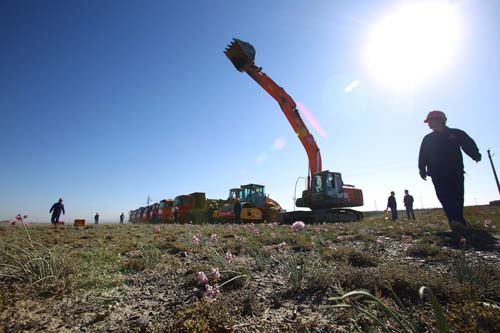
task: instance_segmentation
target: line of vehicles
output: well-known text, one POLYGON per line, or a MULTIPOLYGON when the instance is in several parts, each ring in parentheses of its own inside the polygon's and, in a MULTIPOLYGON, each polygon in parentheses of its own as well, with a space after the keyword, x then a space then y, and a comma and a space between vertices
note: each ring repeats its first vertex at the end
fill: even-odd
POLYGON ((363 191, 351 185, 344 184, 340 173, 327 170, 323 170, 320 150, 313 136, 309 131, 300 115, 295 102, 287 92, 262 71, 262 68, 255 65, 255 49, 251 44, 234 38, 224 52, 237 70, 246 73, 262 87, 278 104, 305 149, 308 159, 308 167, 307 188, 302 192, 302 196, 296 200, 296 206, 311 209, 307 211, 297 211, 287 212, 283 211, 278 203, 264 195, 264 186, 253 184, 244 185, 239 188, 231 189, 227 200, 214 200, 205 198, 205 193, 199 192, 179 196, 172 200, 163 200, 151 206, 141 208, 130 212, 130 222, 165 222, 173 220, 183 223, 191 221, 195 223, 210 221, 224 222, 234 220, 234 203, 239 199, 242 205, 241 221, 276 221, 289 224, 299 220, 306 223, 352 221, 363 219, 363 213, 349 208, 363 206, 363 191))
POLYGON ((142 222, 151 223, 192 223, 196 224, 205 223, 229 223, 235 221, 234 205, 238 200, 241 205, 241 220, 243 223, 271 221, 277 221, 279 213, 283 211, 279 203, 265 194, 265 186, 256 184, 247 184, 239 187, 230 189, 229 194, 227 199, 209 199, 204 192, 195 192, 188 194, 179 195, 173 199, 165 199, 151 205, 133 210, 129 211, 129 221, 133 223, 138 223, 142 222))

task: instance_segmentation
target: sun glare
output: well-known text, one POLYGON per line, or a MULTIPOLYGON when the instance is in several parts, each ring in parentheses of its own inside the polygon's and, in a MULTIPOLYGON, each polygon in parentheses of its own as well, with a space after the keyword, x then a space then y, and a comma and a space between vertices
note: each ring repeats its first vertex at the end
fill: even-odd
POLYGON ((391 87, 398 88, 414 87, 435 75, 444 71, 450 64, 457 47, 459 32, 459 21, 456 6, 446 2, 431 1, 407 4, 388 15, 381 22, 375 26, 371 32, 365 53, 367 66, 372 75, 379 81, 391 87))

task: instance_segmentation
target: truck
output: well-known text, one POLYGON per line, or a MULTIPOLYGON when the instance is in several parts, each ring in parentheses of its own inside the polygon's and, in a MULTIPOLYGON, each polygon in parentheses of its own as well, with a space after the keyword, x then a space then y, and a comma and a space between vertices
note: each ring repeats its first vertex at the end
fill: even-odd
POLYGON ((282 111, 297 135, 305 150, 308 158, 308 165, 307 186, 301 197, 296 199, 296 206, 311 209, 307 211, 281 212, 278 216, 278 222, 283 223, 292 223, 299 220, 306 223, 325 222, 356 221, 363 219, 363 213, 349 208, 363 206, 363 191, 351 185, 344 184, 340 173, 327 170, 323 170, 320 150, 313 136, 309 131, 300 115, 295 102, 287 92, 262 71, 262 68, 255 65, 255 49, 250 43, 234 38, 223 52, 239 72, 245 72, 265 90, 271 97, 277 101, 282 111))
POLYGON ((197 224, 209 222, 213 219, 215 207, 220 200, 212 199, 207 199, 204 192, 194 192, 189 194, 176 196, 171 207, 171 215, 176 216, 175 221, 177 223, 190 223, 197 224))
POLYGON ((167 223, 172 221, 172 211, 171 211, 173 204, 174 200, 170 199, 164 199, 159 202, 157 214, 159 223, 167 223))

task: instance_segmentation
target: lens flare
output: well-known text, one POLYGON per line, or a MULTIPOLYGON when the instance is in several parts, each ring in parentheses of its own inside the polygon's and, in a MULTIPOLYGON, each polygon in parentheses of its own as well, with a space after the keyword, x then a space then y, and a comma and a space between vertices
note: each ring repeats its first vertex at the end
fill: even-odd
POLYGON ((302 103, 298 102, 297 104, 298 108, 302 113, 308 122, 323 138, 327 138, 327 135, 325 131, 324 131, 319 123, 308 109, 302 103))

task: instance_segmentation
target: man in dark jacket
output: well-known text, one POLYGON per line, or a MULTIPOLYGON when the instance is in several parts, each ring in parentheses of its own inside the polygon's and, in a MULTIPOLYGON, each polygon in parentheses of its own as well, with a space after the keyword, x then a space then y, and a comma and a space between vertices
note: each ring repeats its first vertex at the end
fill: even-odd
POLYGON ((236 224, 240 224, 241 222, 241 213, 242 207, 239 199, 237 197, 234 204, 234 210, 236 222, 236 224))
POLYGON ((49 209, 49 213, 52 213, 51 222, 54 228, 55 228, 57 223, 59 222, 59 218, 61 214, 61 211, 64 215, 65 213, 65 211, 62 198, 61 198, 57 201, 59 202, 54 203, 50 210, 49 209))
POLYGON ((408 190, 405 190, 404 203, 404 205, 406 209, 407 218, 409 221, 410 217, 414 220, 416 219, 415 216, 413 208, 413 203, 414 201, 413 196, 409 195, 409 194, 408 190))
POLYGON ((463 131, 459 129, 450 128, 446 126, 446 117, 444 113, 440 111, 431 111, 428 115, 424 122, 428 124, 433 131, 425 136, 421 144, 419 156, 419 169, 420 175, 425 181, 427 176, 431 176, 438 199, 441 203, 446 214, 452 231, 459 234, 464 234, 467 230, 467 223, 463 216, 464 196, 464 170, 463 159, 461 149, 476 162, 481 161, 481 155, 475 142, 463 131))
POLYGON ((392 220, 394 221, 398 219, 397 210, 397 203, 395 197, 395 192, 391 190, 391 194, 388 199, 387 208, 385 209, 389 209, 391 210, 392 220))

